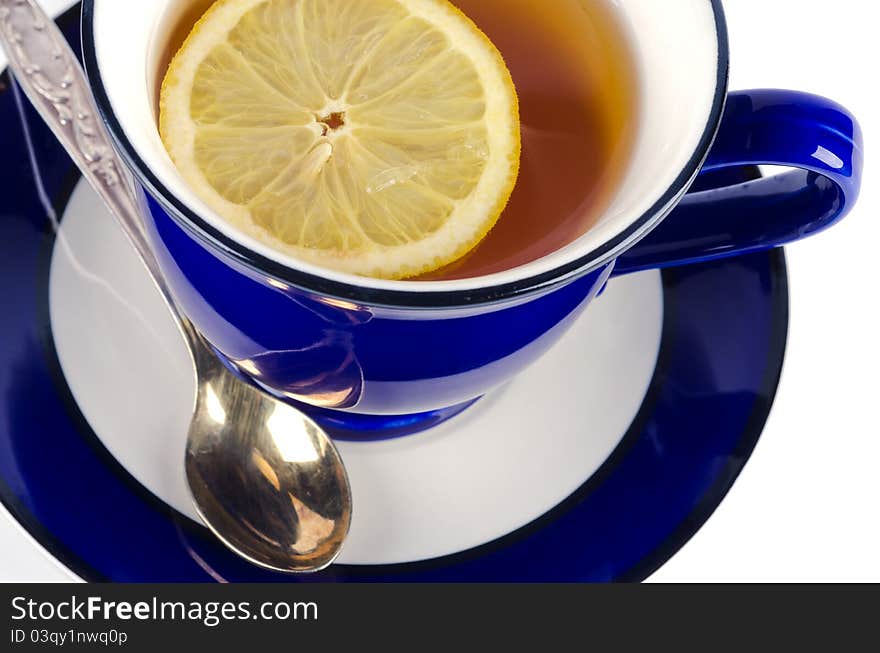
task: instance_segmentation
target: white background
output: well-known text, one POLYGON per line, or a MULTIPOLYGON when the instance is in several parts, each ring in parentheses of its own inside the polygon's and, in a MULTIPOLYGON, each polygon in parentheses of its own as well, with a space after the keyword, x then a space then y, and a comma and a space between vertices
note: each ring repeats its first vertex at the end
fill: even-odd
MULTIPOLYGON (((874 167, 874 133, 880 129, 880 91, 876 80, 880 62, 875 3, 865 0, 725 0, 732 47, 731 90, 762 87, 792 88, 828 96, 847 106, 859 118, 866 135, 868 159, 861 203, 843 223, 813 239, 788 248, 791 295, 791 329, 784 375, 771 418, 754 455, 726 500, 690 543, 650 580, 660 582, 753 581, 880 581, 880 381, 880 290, 880 167, 874 167)), ((61 580, 66 576, 23 533, 0 519, 0 549, 7 564, 0 564, 0 581, 61 580)), ((69 0, 42 0, 46 9, 57 10, 70 4, 69 0)))

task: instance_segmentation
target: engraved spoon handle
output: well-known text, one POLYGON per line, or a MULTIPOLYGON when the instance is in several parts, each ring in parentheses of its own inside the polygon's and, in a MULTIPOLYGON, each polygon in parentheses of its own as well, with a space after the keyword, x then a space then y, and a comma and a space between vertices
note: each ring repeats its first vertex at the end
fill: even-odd
POLYGON ((147 268, 178 322, 187 322, 181 319, 147 238, 134 184, 128 171, 112 146, 110 138, 98 114, 84 71, 60 30, 35 0, 0 0, 0 44, 7 54, 10 67, 23 91, 75 163, 115 216, 147 268))

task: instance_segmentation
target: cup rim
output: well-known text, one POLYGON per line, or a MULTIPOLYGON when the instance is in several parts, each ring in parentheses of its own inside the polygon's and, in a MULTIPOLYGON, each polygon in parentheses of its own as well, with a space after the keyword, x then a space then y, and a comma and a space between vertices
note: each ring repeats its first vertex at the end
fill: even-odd
POLYGON ((672 184, 653 205, 618 234, 574 260, 547 271, 517 280, 472 288, 426 292, 416 286, 411 290, 372 288, 319 276, 266 257, 220 231, 174 196, 150 169, 127 136, 115 114, 100 72, 95 37, 95 0, 82 0, 81 40, 84 65, 99 113, 117 149, 141 184, 145 187, 177 225, 211 250, 217 251, 248 269, 271 277, 287 287, 347 302, 394 308, 448 308, 498 303, 552 289, 610 264, 622 253, 639 241, 658 225, 697 177, 709 153, 721 123, 728 91, 729 69, 729 46, 726 17, 720 0, 707 0, 713 10, 718 52, 715 89, 708 121, 695 150, 672 184))

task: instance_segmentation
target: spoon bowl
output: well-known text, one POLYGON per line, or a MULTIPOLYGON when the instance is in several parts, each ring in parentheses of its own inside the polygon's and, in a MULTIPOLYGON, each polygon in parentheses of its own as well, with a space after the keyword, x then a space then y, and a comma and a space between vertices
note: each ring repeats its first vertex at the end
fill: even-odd
POLYGON ((317 424, 296 409, 267 395, 227 370, 216 357, 202 349, 202 357, 196 357, 199 384, 195 410, 188 437, 185 466, 188 483, 198 511, 205 522, 224 543, 254 564, 286 572, 308 572, 325 568, 335 559, 349 530, 351 497, 344 466, 337 450, 317 424))

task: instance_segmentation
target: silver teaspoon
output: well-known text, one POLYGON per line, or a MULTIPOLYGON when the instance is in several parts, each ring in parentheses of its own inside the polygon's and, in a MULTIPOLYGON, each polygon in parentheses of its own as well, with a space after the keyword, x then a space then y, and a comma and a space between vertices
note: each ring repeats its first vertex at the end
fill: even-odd
POLYGON ((95 190, 99 193, 141 257, 190 348, 197 391, 186 449, 185 472, 194 503, 205 523, 228 548, 254 564, 280 572, 310 572, 327 567, 337 556, 350 527, 351 491, 342 459, 332 441, 309 417, 240 379, 223 365, 202 337, 177 308, 147 240, 134 182, 114 150, 97 112, 82 68, 52 19, 32 0, 0 0, 0 43, 9 57, 9 64, 23 90, 95 190))

